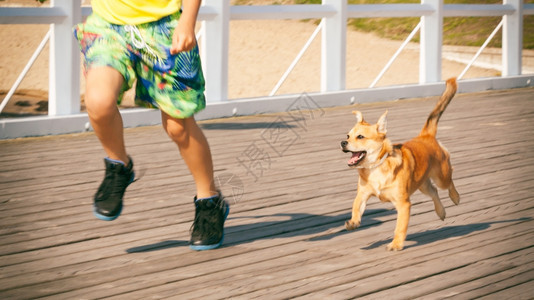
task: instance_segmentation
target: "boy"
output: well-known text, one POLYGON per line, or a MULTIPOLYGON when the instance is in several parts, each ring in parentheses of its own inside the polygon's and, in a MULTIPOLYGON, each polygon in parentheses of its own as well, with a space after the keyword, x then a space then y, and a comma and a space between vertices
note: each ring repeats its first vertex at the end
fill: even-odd
POLYGON ((201 0, 183 0, 183 13, 181 0, 92 0, 93 14, 82 24, 77 25, 74 30, 84 57, 86 84, 85 103, 91 124, 107 155, 105 159, 106 174, 94 198, 94 214, 100 219, 110 221, 116 219, 121 213, 125 188, 134 181, 133 161, 127 154, 124 143, 122 119, 116 104, 120 102, 123 92, 133 86, 136 79, 136 104, 148 107, 158 107, 161 111, 163 128, 176 144, 196 183, 197 194, 194 199, 196 209, 194 223, 192 227, 190 246, 193 250, 205 250, 217 248, 222 244, 224 232, 224 222, 229 212, 229 206, 214 186, 212 157, 207 140, 194 119, 194 114, 205 108, 204 81, 194 29, 201 0))

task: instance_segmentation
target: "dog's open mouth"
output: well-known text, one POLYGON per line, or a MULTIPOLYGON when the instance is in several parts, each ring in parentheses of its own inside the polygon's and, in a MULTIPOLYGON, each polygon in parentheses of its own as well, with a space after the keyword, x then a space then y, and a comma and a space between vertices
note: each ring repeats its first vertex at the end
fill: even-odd
POLYGON ((365 157, 366 155, 366 151, 359 151, 357 152, 352 152, 351 151, 352 155, 348 162, 348 166, 351 167, 357 166, 365 157))

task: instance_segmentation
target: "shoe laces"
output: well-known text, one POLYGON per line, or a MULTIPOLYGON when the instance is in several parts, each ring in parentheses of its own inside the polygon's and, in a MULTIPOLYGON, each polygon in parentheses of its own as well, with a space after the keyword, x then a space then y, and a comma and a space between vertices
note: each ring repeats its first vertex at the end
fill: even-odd
MULTIPOLYGON (((134 177, 132 170, 128 171, 124 166, 124 170, 118 172, 110 169, 106 171, 104 180, 98 192, 98 199, 101 199, 103 195, 121 195, 129 184, 137 180, 138 179, 131 179, 134 177)), ((113 168, 117 168, 120 166, 116 166, 113 168)))

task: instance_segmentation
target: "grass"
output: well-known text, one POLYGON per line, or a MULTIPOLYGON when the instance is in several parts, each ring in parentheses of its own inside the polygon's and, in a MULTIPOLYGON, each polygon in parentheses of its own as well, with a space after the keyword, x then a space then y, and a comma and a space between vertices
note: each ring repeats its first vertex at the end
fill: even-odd
MULTIPOLYGON (((447 45, 477 46, 481 46, 496 27, 502 18, 498 17, 450 17, 444 19, 444 31, 443 42, 447 45)), ((357 30, 367 32, 372 32, 381 37, 399 40, 405 39, 421 19, 417 18, 363 18, 361 19, 349 19, 349 26, 357 30)), ((534 49, 534 15, 530 16, 525 16, 523 22, 523 49, 534 49)), ((382 4, 405 3, 420 3, 420 0, 348 0, 348 4, 382 4)), ((445 4, 501 4, 503 0, 445 0, 445 4)), ((289 1, 272 1, 272 4, 321 4, 321 0, 297 0, 289 1)), ((499 31, 489 44, 489 47, 501 47, 502 37, 502 30, 499 31)), ((534 0, 524 0, 524 3, 534 3, 534 0)), ((419 36, 415 35, 414 41, 419 42, 419 36)), ((255 1, 240 1, 249 3, 255 1)))
MULTIPOLYGON (((499 23, 501 19, 500 17, 450 17, 444 19, 444 31, 443 42, 447 45, 477 46, 481 46, 499 23)), ((382 37, 394 39, 404 39, 413 29, 419 21, 419 18, 375 18, 367 19, 353 19, 349 21, 350 26, 358 30, 368 32, 373 32, 382 37)), ((523 48, 528 49, 534 49, 534 16, 524 16, 523 48)), ((349 4, 374 4, 397 3, 420 3, 420 1, 408 0, 349 0, 349 4)), ((503 1, 489 0, 446 0, 444 4, 499 4, 503 1)), ((501 29, 488 45, 491 47, 501 47, 502 37, 502 31, 501 29)), ((413 40, 418 41, 418 36, 413 40)), ((525 1, 527 3, 534 1, 525 1)))

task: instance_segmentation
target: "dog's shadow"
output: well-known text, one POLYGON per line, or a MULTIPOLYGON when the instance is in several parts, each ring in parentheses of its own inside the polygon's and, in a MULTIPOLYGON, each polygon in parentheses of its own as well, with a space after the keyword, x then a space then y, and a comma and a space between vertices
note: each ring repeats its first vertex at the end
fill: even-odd
MULTIPOLYGON (((243 244, 264 239, 289 238, 300 236, 314 236, 305 241, 312 241, 327 240, 350 232, 344 228, 344 222, 352 217, 350 212, 346 212, 341 214, 331 216, 297 213, 278 213, 267 217, 273 218, 280 218, 280 221, 253 222, 241 225, 230 226, 227 231, 231 232, 226 240, 228 245, 243 244)), ((383 222, 375 218, 390 214, 395 214, 395 210, 379 209, 370 209, 365 212, 366 226, 362 226, 359 230, 379 225, 383 222)), ((240 217, 243 219, 261 219, 267 216, 256 216, 254 217, 240 217)))
MULTIPOLYGON (((483 231, 489 229, 492 225, 501 223, 522 222, 529 221, 533 218, 527 217, 508 220, 489 222, 476 223, 464 225, 448 226, 440 228, 412 234, 409 234, 406 239, 407 242, 415 242, 405 246, 405 249, 428 244, 450 238, 465 236, 475 232, 483 231)), ((384 246, 390 243, 391 239, 378 241, 366 247, 360 248, 364 250, 369 250, 384 246)))
MULTIPOLYGON (((327 240, 350 232, 344 229, 344 222, 350 218, 350 212, 338 215, 329 216, 299 213, 281 213, 268 216, 264 215, 248 217, 229 217, 233 220, 242 219, 252 220, 244 224, 229 226, 225 228, 226 235, 223 247, 249 243, 258 240, 266 239, 287 238, 308 235, 314 235, 306 241, 314 241, 327 240), (267 221, 257 221, 266 218, 281 220, 267 221)), ((129 248, 125 251, 128 253, 135 253, 157 251, 172 248, 188 246, 188 241, 180 240, 167 240, 161 242, 129 248)), ((364 218, 367 220, 358 230, 380 225, 383 222, 374 218, 381 217, 391 214, 395 214, 395 210, 377 209, 370 209, 365 212, 364 218)))

